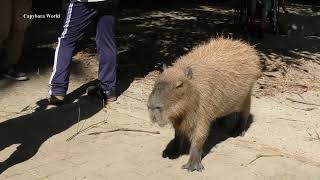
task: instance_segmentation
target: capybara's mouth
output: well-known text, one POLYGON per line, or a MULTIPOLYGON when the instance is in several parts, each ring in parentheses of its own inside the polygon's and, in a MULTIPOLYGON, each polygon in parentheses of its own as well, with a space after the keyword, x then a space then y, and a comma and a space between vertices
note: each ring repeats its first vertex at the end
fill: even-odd
POLYGON ((156 115, 151 109, 149 112, 150 118, 152 123, 156 123, 157 124, 161 127, 163 127, 169 123, 162 117, 164 115, 160 114, 156 115))
POLYGON ((157 121, 157 120, 152 110, 149 110, 149 115, 151 122, 156 123, 157 121))
POLYGON ((160 119, 154 118, 152 121, 152 122, 157 124, 161 127, 163 127, 167 125, 169 123, 167 121, 161 118, 162 119, 158 118, 160 119))
POLYGON ((161 127, 163 127, 167 125, 168 123, 166 121, 162 120, 160 121, 158 121, 157 124, 161 127))

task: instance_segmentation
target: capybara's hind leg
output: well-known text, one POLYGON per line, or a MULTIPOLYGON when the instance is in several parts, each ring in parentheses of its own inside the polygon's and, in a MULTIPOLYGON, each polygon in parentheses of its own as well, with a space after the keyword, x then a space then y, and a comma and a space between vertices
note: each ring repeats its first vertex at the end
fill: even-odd
POLYGON ((200 172, 204 169, 204 167, 201 163, 202 158, 203 146, 208 136, 209 126, 209 124, 207 127, 202 125, 202 126, 198 124, 196 129, 191 138, 190 156, 188 162, 184 165, 182 167, 183 169, 187 169, 190 172, 196 170, 200 172))
POLYGON ((241 117, 240 121, 239 132, 241 136, 245 136, 244 135, 247 129, 248 125, 248 120, 250 115, 251 99, 251 93, 249 93, 244 102, 242 107, 243 107, 241 112, 240 113, 240 119, 241 117))

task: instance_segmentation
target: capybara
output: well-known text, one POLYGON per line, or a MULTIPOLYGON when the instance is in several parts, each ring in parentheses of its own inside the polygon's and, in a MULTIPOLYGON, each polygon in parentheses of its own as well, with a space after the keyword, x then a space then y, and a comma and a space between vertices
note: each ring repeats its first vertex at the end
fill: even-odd
MULTIPOLYGON (((203 147, 204 143, 207 139, 211 123, 219 118, 235 112, 240 113, 241 121, 239 128, 240 132, 244 132, 250 112, 251 96, 251 91, 254 84, 261 74, 259 57, 256 50, 248 44, 242 41, 223 38, 215 38, 202 45, 196 47, 188 53, 180 58, 170 67, 164 70, 156 81, 148 100, 148 108, 151 120, 157 123, 161 126, 171 122, 175 130, 174 146, 173 152, 177 154, 184 138, 190 141, 190 156, 189 161, 181 167, 190 171, 202 171, 204 168, 201 162, 203 147)), ((165 150, 162 156, 167 157, 168 152, 165 150)))

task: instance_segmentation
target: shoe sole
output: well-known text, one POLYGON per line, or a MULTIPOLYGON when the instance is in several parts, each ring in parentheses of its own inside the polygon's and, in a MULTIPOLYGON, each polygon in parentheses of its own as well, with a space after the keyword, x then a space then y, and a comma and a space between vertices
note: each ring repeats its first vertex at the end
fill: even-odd
POLYGON ((64 100, 55 100, 53 101, 48 99, 48 104, 51 105, 62 105, 64 102, 64 100))
POLYGON ((63 104, 65 99, 63 98, 64 99, 52 98, 53 99, 49 98, 46 100, 48 100, 48 104, 51 105, 57 105, 55 106, 62 105, 63 104))
POLYGON ((117 99, 117 97, 110 97, 112 98, 107 98, 107 102, 115 102, 117 99))
POLYGON ((25 81, 29 79, 28 77, 19 77, 17 78, 4 74, 2 76, 8 79, 19 81, 25 81))
POLYGON ((104 100, 106 102, 115 102, 117 99, 117 97, 106 98, 106 99, 99 97, 101 96, 95 95, 88 95, 88 96, 102 100, 104 100))
POLYGON ((49 102, 48 105, 59 106, 64 104, 64 102, 56 102, 52 103, 54 102, 49 102))
MULTIPOLYGON (((99 99, 103 99, 101 96, 100 94, 99 96, 98 92, 97 94, 95 90, 88 90, 88 87, 86 90, 86 94, 89 96, 94 97, 99 99)), ((108 102, 113 102, 117 100, 117 97, 109 97, 111 98, 106 98, 105 101, 108 102)))

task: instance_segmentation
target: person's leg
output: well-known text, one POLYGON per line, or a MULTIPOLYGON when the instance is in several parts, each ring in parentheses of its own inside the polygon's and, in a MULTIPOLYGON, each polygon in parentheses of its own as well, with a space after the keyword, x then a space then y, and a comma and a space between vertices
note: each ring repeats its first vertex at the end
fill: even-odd
POLYGON ((9 34, 11 25, 12 23, 12 7, 13 5, 12 0, 2 0, 0 8, 0 44, 0 48, 4 47, 4 42, 7 38, 9 34))
POLYGON ((249 16, 247 28, 249 32, 250 33, 254 32, 255 26, 255 22, 256 8, 257 0, 247 0, 247 4, 248 12, 249 13, 248 16, 249 16))
POLYGON ((114 34, 114 17, 111 15, 103 15, 99 20, 97 26, 97 32, 96 37, 97 49, 99 57, 99 73, 98 77, 100 81, 100 88, 104 91, 115 91, 116 89, 116 75, 117 61, 116 63, 117 49, 114 34))
POLYGON ((279 6, 281 6, 285 14, 289 13, 288 12, 288 10, 286 8, 286 0, 279 0, 278 4, 279 2, 279 6))
POLYGON ((21 31, 17 31, 15 32, 11 32, 8 41, 5 51, 3 66, 4 71, 3 69, 2 75, 7 78, 10 79, 19 81, 28 80, 26 73, 16 71, 15 67, 18 63, 22 54, 23 51, 24 39, 25 32, 21 31))
POLYGON ((19 61, 22 54, 24 42, 24 36, 25 32, 30 25, 31 24, 31 20, 29 19, 23 18, 23 14, 31 14, 32 2, 32 0, 13 0, 12 3, 12 11, 13 15, 11 15, 13 18, 11 24, 12 24, 8 38, 6 40, 5 55, 3 61, 3 67, 5 70, 5 72, 3 72, 3 76, 15 80, 26 80, 28 79, 25 73, 15 71, 14 66, 19 63, 17 62, 19 61))
POLYGON ((250 6, 249 14, 250 12, 250 20, 253 21, 255 20, 256 9, 256 5, 257 1, 255 0, 249 0, 250 4, 249 8, 250 6))
POLYGON ((8 38, 12 23, 12 13, 13 5, 12 0, 3 0, 0 7, 0 47, 0 72, 4 71, 4 60, 3 58, 6 45, 6 39, 8 38))
POLYGON ((49 93, 52 96, 65 96, 68 88, 70 72, 70 67, 72 59, 73 52, 75 48, 76 43, 83 33, 85 29, 93 20, 97 13, 94 9, 88 7, 86 3, 81 3, 75 2, 77 3, 70 3, 68 6, 68 11, 65 19, 63 31, 61 35, 58 39, 58 45, 55 52, 54 61, 53 71, 49 83, 51 86, 49 93))
POLYGON ((268 13, 272 10, 272 0, 262 0, 262 18, 261 25, 261 29, 265 30, 267 26, 267 17, 268 13))
POLYGON ((116 84, 117 76, 116 78, 117 61, 116 63, 117 49, 115 39, 115 35, 114 30, 115 22, 116 4, 112 4, 107 2, 100 2, 97 8, 99 15, 97 23, 96 38, 97 49, 99 57, 99 71, 98 78, 100 82, 98 86, 92 86, 87 89, 88 95, 97 95, 101 98, 109 102, 115 101, 117 97, 116 92, 116 84))
POLYGON ((266 29, 267 25, 267 15, 268 13, 266 7, 262 7, 261 23, 261 29, 264 30, 266 29))

